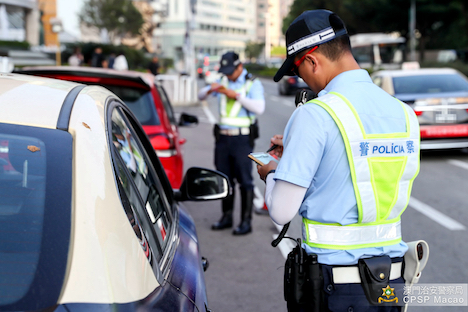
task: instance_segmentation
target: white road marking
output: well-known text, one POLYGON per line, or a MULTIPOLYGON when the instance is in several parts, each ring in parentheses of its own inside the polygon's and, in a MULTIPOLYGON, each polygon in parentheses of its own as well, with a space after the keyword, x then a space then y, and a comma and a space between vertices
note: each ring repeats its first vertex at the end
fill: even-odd
POLYGON ((461 161, 453 159, 449 159, 451 160, 448 160, 448 163, 462 168, 468 170, 468 163, 461 161))
POLYGON ((275 96, 269 96, 270 99, 276 102, 280 102, 281 100, 279 97, 275 96))
POLYGON ((205 100, 204 102, 203 100, 202 104, 202 108, 210 123, 213 124, 217 123, 217 120, 208 107, 208 106, 205 100))
POLYGON ((450 230, 466 230, 465 226, 435 209, 428 205, 418 200, 413 197, 410 197, 409 204, 412 208, 418 211, 434 221, 445 227, 450 230))

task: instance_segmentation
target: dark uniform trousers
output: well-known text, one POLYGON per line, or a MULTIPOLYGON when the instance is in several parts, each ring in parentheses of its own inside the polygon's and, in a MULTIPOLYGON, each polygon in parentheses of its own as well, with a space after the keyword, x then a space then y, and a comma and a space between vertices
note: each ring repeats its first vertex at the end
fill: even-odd
POLYGON ((252 161, 247 157, 254 150, 250 144, 249 135, 242 135, 232 136, 220 135, 219 140, 217 140, 215 147, 215 165, 217 169, 225 174, 229 177, 233 189, 235 180, 240 184, 241 189, 249 190, 253 190, 252 165, 252 161))
MULTIPOLYGON (((390 287, 394 289, 395 294, 399 300, 398 304, 402 306, 397 306, 391 303, 383 303, 380 305, 372 305, 368 302, 361 284, 334 284, 333 279, 332 270, 333 266, 327 265, 321 265, 323 277, 323 300, 320 312, 398 312, 402 311, 403 302, 402 302, 404 287, 404 279, 401 277, 390 282, 390 287)), ((293 306, 288 303, 288 311, 307 312, 318 312, 307 306, 293 306)))
POLYGON ((232 216, 234 207, 235 189, 235 182, 240 183, 241 199, 241 221, 238 227, 233 230, 233 235, 242 235, 251 232, 251 223, 254 193, 254 188, 252 174, 252 162, 248 156, 253 150, 250 135, 238 135, 232 136, 224 135, 220 135, 216 142, 215 149, 215 165, 217 169, 227 175, 231 183, 233 194, 222 201, 222 208, 223 214, 220 221, 212 225, 212 229, 223 229, 232 226, 232 216))

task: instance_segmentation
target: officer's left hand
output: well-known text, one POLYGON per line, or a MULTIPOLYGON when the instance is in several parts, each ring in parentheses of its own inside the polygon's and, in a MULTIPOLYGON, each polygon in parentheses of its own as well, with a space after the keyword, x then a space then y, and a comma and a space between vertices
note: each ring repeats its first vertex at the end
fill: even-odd
POLYGON ((261 179, 264 181, 266 181, 266 177, 271 170, 275 170, 277 167, 277 162, 273 161, 270 161, 269 163, 263 166, 257 165, 257 170, 261 179))

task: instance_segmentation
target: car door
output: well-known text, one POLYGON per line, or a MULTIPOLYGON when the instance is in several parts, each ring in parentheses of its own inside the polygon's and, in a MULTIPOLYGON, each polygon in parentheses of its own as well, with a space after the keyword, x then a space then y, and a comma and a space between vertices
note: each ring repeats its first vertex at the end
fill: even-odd
POLYGON ((150 311, 156 310, 169 311, 198 311, 196 300, 206 303, 205 285, 193 222, 186 212, 180 212, 177 205, 173 199, 173 191, 161 165, 145 134, 133 115, 128 108, 117 101, 113 101, 109 105, 107 111, 109 135, 117 184, 125 211, 148 260, 153 268, 153 272, 161 285, 149 296, 137 304, 142 309, 150 311), (195 252, 188 252, 189 246, 193 250, 194 243, 197 247, 195 252))

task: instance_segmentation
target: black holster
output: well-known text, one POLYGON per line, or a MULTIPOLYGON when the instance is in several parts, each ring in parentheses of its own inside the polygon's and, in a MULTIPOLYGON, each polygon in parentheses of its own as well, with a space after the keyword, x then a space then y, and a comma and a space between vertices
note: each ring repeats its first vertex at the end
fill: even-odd
POLYGON ((322 300, 323 278, 320 266, 317 260, 317 254, 311 254, 309 256, 299 243, 289 254, 285 264, 284 283, 284 296, 289 306, 302 305, 308 306, 311 312, 319 312, 322 300))
POLYGON ((249 134, 250 144, 252 147, 253 149, 255 142, 255 141, 259 136, 259 128, 257 119, 254 123, 249 126, 249 134))
POLYGON ((215 124, 213 128, 213 134, 215 138, 215 142, 217 142, 219 140, 220 136, 220 128, 218 124, 215 124))

